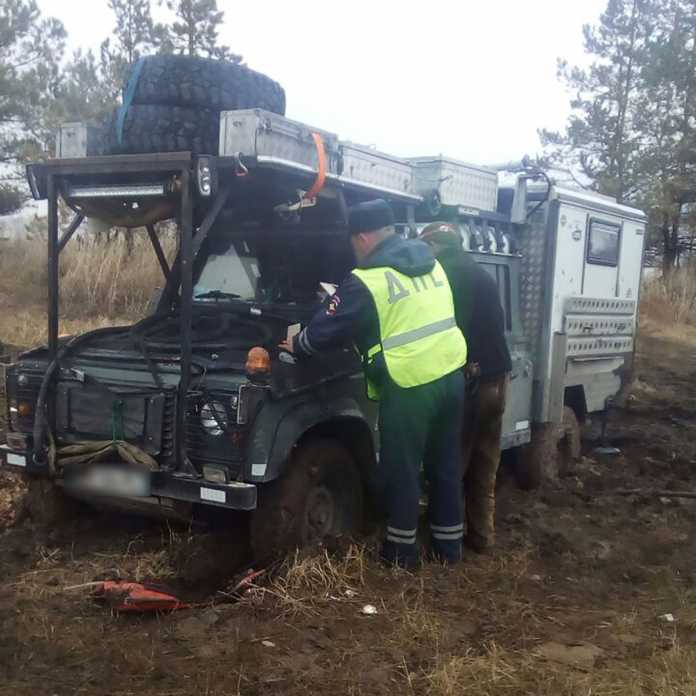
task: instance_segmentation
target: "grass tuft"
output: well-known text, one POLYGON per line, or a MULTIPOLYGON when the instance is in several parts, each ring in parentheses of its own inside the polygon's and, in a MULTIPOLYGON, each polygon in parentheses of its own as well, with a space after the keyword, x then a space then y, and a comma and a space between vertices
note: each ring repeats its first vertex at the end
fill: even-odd
POLYGON ((344 554, 339 557, 332 556, 327 550, 323 549, 318 553, 310 554, 305 551, 298 551, 292 556, 288 558, 271 584, 264 591, 277 599, 281 609, 285 612, 294 613, 312 612, 316 610, 316 605, 330 600, 349 600, 357 595, 357 589, 365 584, 367 561, 365 547, 350 545, 344 554))

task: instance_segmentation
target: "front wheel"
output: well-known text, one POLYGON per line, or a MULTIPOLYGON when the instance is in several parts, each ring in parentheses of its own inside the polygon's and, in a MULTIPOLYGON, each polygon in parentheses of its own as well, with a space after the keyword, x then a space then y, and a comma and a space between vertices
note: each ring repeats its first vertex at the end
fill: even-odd
POLYGON ((250 533, 252 549, 257 560, 267 560, 284 554, 296 548, 325 542, 334 538, 355 532, 360 526, 363 513, 363 490, 360 476, 350 453, 338 443, 330 440, 316 440, 298 448, 292 457, 288 470, 278 480, 260 487, 258 505, 252 516, 250 533))

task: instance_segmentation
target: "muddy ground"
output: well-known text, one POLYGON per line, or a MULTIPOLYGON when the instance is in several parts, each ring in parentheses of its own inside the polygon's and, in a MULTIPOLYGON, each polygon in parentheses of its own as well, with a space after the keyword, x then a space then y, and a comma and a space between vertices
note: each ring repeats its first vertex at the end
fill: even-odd
POLYGON ((0 475, 0 656, 0 694, 32 695, 117 694, 217 695, 296 694, 545 694, 552 695, 696 694, 696 500, 641 493, 617 496, 618 489, 696 490, 696 353, 689 343, 648 335, 641 337, 636 386, 628 408, 611 416, 609 440, 623 450, 621 456, 601 460, 591 454, 598 437, 597 423, 590 427, 585 458, 553 488, 529 494, 516 489, 508 475, 501 476, 498 516, 499 545, 493 554, 467 557, 461 566, 450 569, 427 563, 414 575, 385 569, 375 562, 371 544, 296 558, 234 603, 224 593, 247 560, 243 527, 221 519, 216 533, 97 513, 83 513, 77 521, 59 529, 43 528, 21 514, 22 485, 8 475, 0 475), (169 580, 200 602, 195 608, 157 617, 116 616, 90 598, 87 590, 65 588, 102 577, 169 580), (377 613, 361 613, 368 603, 377 613))

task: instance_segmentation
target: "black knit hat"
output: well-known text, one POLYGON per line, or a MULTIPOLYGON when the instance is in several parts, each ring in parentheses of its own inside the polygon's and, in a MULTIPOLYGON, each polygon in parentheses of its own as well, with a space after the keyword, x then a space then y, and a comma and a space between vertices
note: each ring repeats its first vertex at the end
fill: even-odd
POLYGON ((381 199, 377 199, 370 201, 358 204, 349 208, 349 234, 354 235, 365 233, 373 232, 395 224, 394 216, 391 208, 385 200, 381 199))

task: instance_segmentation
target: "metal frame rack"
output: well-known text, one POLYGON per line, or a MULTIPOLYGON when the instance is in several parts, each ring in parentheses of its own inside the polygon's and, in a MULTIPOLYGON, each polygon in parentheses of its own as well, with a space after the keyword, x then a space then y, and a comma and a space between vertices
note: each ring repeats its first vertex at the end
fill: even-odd
MULTIPOLYGON (((46 455, 44 423, 55 431, 55 413, 49 388, 62 359, 82 342, 83 336, 79 336, 62 345, 59 341, 59 261, 61 253, 87 217, 99 217, 100 204, 113 215, 114 209, 121 210, 130 227, 145 227, 166 281, 165 287, 156 310, 157 314, 167 313, 177 303, 180 326, 180 374, 176 412, 176 437, 177 469, 186 470, 187 453, 185 441, 186 399, 191 379, 192 355, 193 269, 195 260, 213 226, 220 217, 242 175, 277 168, 251 157, 234 157, 196 156, 188 152, 173 153, 105 156, 50 160, 44 163, 27 165, 27 178, 35 200, 48 200, 48 345, 49 363, 40 392, 34 436, 36 452, 40 458, 46 455), (166 200, 168 215, 159 219, 176 219, 180 244, 176 258, 170 269, 152 222, 147 219, 148 208, 166 200), (59 222, 59 202, 61 198, 75 214, 61 234, 59 222)), ((352 196, 367 196, 368 192, 341 182, 332 182, 344 226, 347 225, 347 208, 344 193, 350 189, 352 196)), ((318 175, 310 170, 287 172, 299 187, 309 190, 318 175)), ((394 204, 410 203, 406 217, 414 220, 412 196, 393 199, 394 204)))
MULTIPOLYGON (((179 253, 173 268, 169 267, 152 223, 144 225, 170 289, 176 284, 175 293, 180 287, 181 371, 177 403, 177 433, 184 432, 185 410, 185 396, 189 387, 191 370, 192 262, 194 254, 193 201, 194 175, 198 162, 190 153, 166 153, 168 154, 94 157, 66 160, 54 160, 27 167, 27 176, 34 197, 48 200, 48 350, 51 367, 47 371, 41 391, 45 394, 63 353, 75 345, 72 340, 62 347, 59 343, 59 258, 62 251, 88 215, 79 208, 79 200, 105 199, 136 202, 148 198, 167 197, 174 201, 179 233, 179 253), (61 196, 76 213, 61 236, 59 226, 59 200, 61 196), (126 178, 124 183, 87 186, 75 183, 86 177, 105 177, 126 178), (171 180, 177 185, 168 189, 167 184, 171 180), (146 181, 138 180, 144 176, 146 181)), ((229 191, 223 189, 213 196, 208 212, 198 229, 197 240, 206 235, 222 208, 229 191)), ((177 450, 179 466, 185 460, 184 441, 177 434, 178 444, 177 450)), ((52 430, 55 425, 55 410, 47 403, 48 422, 52 430)), ((34 446, 43 447, 43 440, 34 446)))

